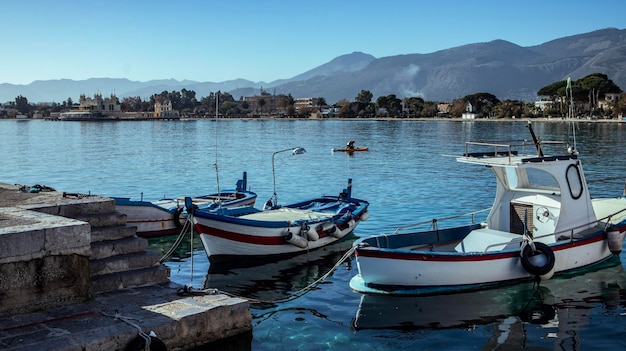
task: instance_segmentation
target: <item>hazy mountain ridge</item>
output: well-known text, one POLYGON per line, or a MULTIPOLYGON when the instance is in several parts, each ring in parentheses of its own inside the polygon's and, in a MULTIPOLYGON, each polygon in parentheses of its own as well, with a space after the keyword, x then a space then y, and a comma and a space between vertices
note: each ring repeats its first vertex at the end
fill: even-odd
POLYGON ((273 82, 253 82, 244 79, 216 82, 178 81, 174 79, 139 82, 121 78, 94 78, 78 81, 68 79, 37 81, 27 85, 0 84, 0 101, 13 101, 18 94, 27 97, 30 102, 75 100, 82 94, 90 96, 98 92, 106 96, 115 93, 118 97, 137 96, 146 98, 159 92, 185 89, 195 91, 198 99, 218 90, 231 93, 235 98, 258 94, 261 88, 271 93, 290 94, 295 97, 324 97, 329 104, 342 99, 354 100, 360 90, 370 90, 375 98, 382 95, 396 94, 400 98, 407 96, 422 96, 427 100, 444 101, 479 92, 489 92, 501 99, 516 99, 531 101, 537 98, 536 93, 541 87, 570 76, 575 80, 596 72, 606 73, 621 89, 626 89, 626 30, 609 28, 591 32, 557 39, 535 46, 523 47, 504 40, 470 44, 426 54, 407 54, 378 58, 368 54, 357 52, 340 56, 328 62, 289 79, 280 79, 273 82))

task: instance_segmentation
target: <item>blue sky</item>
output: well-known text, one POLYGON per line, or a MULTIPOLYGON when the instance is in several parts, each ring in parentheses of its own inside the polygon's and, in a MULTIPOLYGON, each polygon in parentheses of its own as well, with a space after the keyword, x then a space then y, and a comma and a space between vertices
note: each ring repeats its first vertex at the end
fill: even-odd
POLYGON ((383 1, 344 1, 340 0, 288 1, 267 0, 263 1, 194 0, 164 1, 114 0, 100 1, 0 0, 0 35, 2 48, 0 56, 0 83, 28 84, 36 80, 104 78, 126 78, 136 81, 167 79, 219 82, 239 78, 266 82, 289 78, 314 68, 342 55, 358 51, 381 57, 415 53, 427 53, 467 44, 502 39, 523 46, 534 46, 558 38, 610 27, 625 29, 626 0, 595 1, 464 1, 450 0, 428 1, 409 0, 383 1))

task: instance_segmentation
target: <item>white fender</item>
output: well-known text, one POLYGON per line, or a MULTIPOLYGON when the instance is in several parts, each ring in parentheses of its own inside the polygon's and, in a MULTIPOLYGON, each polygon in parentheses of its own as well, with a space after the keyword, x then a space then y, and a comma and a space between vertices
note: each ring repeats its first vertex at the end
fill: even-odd
POLYGON ((612 228, 606 233, 607 237, 607 241, 609 250, 615 255, 619 255, 621 253, 622 249, 622 239, 621 234, 618 229, 612 228))
POLYGON ((326 232, 331 236, 335 237, 336 238, 340 238, 342 233, 341 232, 337 227, 333 225, 333 227, 326 232))
POLYGON ((285 241, 288 243, 301 248, 305 248, 309 245, 306 239, 298 235, 294 235, 292 232, 288 231, 286 236, 285 237, 285 241))
POLYGON ((307 239, 311 241, 315 241, 319 239, 319 234, 318 234, 316 229, 312 227, 310 227, 308 231, 306 233, 307 239))
POLYGON ((362 213, 359 219, 362 221, 364 221, 368 220, 370 215, 369 216, 369 211, 366 211, 362 213))
POLYGON ((331 230, 335 225, 331 222, 324 222, 318 225, 319 230, 326 232, 327 231, 331 230))

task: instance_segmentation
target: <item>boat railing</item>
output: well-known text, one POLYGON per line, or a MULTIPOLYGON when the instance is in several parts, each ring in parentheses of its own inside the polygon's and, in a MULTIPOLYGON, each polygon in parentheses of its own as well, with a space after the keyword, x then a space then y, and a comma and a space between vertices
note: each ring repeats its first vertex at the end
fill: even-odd
MULTIPOLYGON (((568 229, 539 236, 533 236, 532 241, 553 236, 559 240, 557 241, 569 240, 570 244, 575 240, 584 237, 580 232, 574 232, 575 230, 587 227, 597 226, 604 223, 605 229, 611 225, 611 219, 615 216, 621 213, 626 213, 626 208, 623 209, 593 222, 591 222, 574 227, 568 229)), ((516 238, 507 242, 497 243, 489 245, 484 249, 483 254, 490 250, 489 249, 500 246, 505 246, 511 244, 520 243, 529 239, 525 236, 522 235, 518 238, 516 238)), ((619 219, 626 218, 626 215, 619 219)))
MULTIPOLYGON (((508 163, 512 163, 512 156, 527 155, 528 149, 530 149, 548 145, 555 146, 563 146, 568 144, 566 142, 558 141, 538 141, 538 145, 530 140, 523 139, 523 140, 489 142, 483 141, 470 141, 465 143, 465 152, 464 157, 484 158, 487 157, 499 157, 508 156, 508 163), (489 147, 489 151, 485 152, 470 152, 470 146, 472 149, 489 147)), ((544 157, 542 153, 540 157, 544 157)))
POLYGON ((419 226, 427 224, 431 224, 431 228, 434 230, 438 230, 438 223, 444 221, 460 218, 464 217, 471 216, 472 224, 475 224, 475 218, 476 214, 477 214, 491 210, 491 207, 484 209, 475 211, 463 214, 440 218, 435 218, 430 220, 412 224, 400 226, 396 228, 396 229, 392 235, 398 234, 398 232, 402 230, 419 226))

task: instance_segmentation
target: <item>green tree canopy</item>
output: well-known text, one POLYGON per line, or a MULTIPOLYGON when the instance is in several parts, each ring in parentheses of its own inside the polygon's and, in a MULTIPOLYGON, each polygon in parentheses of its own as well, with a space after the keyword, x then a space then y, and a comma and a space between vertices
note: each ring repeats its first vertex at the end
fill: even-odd
POLYGON ((15 107, 18 111, 19 112, 23 114, 28 114, 31 108, 26 97, 24 97, 20 95, 15 98, 15 107))
POLYGON ((363 104, 368 104, 372 101, 373 95, 370 91, 365 90, 361 90, 357 95, 355 99, 356 100, 355 102, 363 104))
MULTIPOLYGON (((621 93, 622 91, 606 74, 598 73, 593 73, 582 78, 571 82, 572 92, 575 101, 586 101, 591 93, 597 94, 602 99, 606 93, 621 93)), ((548 96, 554 99, 558 97, 566 96, 566 92, 567 80, 557 81, 539 89, 537 93, 538 96, 548 96)))

